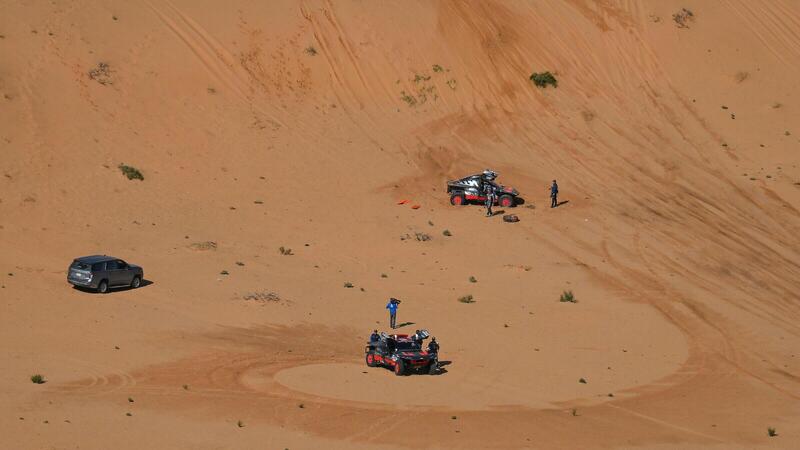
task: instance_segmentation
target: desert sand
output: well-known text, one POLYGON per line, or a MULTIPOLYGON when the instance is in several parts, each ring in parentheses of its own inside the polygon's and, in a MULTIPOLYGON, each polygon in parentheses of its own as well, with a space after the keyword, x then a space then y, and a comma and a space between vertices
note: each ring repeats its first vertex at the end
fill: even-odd
POLYGON ((536 448, 717 449, 798 448, 800 441, 800 91, 800 3, 791 0, 649 1, 249 1, 245 0, 37 1, 3 0, 0 11, 0 449, 243 449, 536 448), (425 327, 440 341, 446 374, 402 376, 364 365, 363 345, 372 329, 387 330, 386 299, 400 297, 401 332, 425 327), (516 187, 526 202, 513 209, 518 224, 485 217, 482 206, 450 206, 444 182, 489 168, 500 172, 499 182, 516 187), (93 295, 66 284, 66 269, 74 257, 110 254, 143 266, 147 283, 140 288, 93 295), (555 73, 559 87, 536 88, 528 76, 545 70, 555 73), (557 178, 564 204, 551 210, 546 188, 557 178), (139 168, 144 180, 124 178, 120 163, 139 168), (565 290, 573 291, 577 304, 558 301, 565 290), (693 13, 679 24, 672 17, 684 8, 693 13), (46 384, 31 383, 32 374, 43 374, 46 384))

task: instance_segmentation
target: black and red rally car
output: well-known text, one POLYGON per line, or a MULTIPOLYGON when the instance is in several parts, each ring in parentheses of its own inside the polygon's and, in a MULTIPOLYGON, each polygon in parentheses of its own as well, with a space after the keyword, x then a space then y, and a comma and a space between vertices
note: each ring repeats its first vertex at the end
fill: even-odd
MULTIPOLYGON (((365 355, 366 364, 370 367, 382 366, 392 369, 398 377, 412 372, 436 374, 438 370, 438 362, 437 355, 426 351, 421 348, 421 341, 414 341, 411 336, 404 334, 389 335, 382 331, 378 340, 370 341, 365 348, 365 355)), ((428 332, 422 329, 422 335, 427 338, 428 332)))
POLYGON ((460 179, 447 181, 447 193, 450 194, 450 201, 452 205, 465 205, 471 202, 476 203, 486 203, 486 197, 484 189, 484 185, 488 183, 494 186, 497 197, 496 204, 502 207, 512 207, 517 204, 519 193, 516 189, 494 183, 498 173, 490 170, 487 170, 482 173, 474 174, 460 179))

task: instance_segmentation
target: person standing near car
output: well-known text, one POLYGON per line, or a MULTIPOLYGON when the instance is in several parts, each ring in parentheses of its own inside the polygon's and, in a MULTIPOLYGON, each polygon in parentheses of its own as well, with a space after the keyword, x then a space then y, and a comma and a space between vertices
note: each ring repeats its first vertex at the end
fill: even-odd
POLYGON ((556 180, 553 180, 552 184, 550 188, 551 206, 551 208, 554 208, 558 206, 558 202, 557 198, 558 194, 558 186, 556 180))
POLYGON ((486 216, 489 217, 493 216, 492 207, 496 199, 496 192, 494 184, 490 182, 485 182, 483 186, 484 194, 486 198, 486 205, 487 211, 486 216))
POLYGON ((437 357, 438 358, 439 345, 435 337, 432 337, 432 338, 428 345, 427 349, 428 353, 433 355, 437 357))
POLYGON ((400 300, 395 298, 391 298, 385 308, 389 310, 390 320, 390 327, 395 330, 396 327, 396 315, 398 307, 400 300))

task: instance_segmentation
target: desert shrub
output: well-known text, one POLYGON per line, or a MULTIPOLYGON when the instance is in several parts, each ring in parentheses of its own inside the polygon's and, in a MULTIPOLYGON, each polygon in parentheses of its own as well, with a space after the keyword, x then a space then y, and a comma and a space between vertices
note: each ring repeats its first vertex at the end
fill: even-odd
POLYGON ((476 302, 471 294, 470 295, 466 295, 459 298, 458 299, 459 302, 467 304, 476 302))
POLYGON ((240 420, 237 421, 237 426, 240 427, 240 428, 245 426, 244 422, 240 420))
POLYGON ((769 427, 768 430, 768 435, 769 437, 773 437, 777 436, 777 433, 775 428, 769 427))
POLYGON ((35 374, 30 377, 31 381, 35 384, 44 384, 46 381, 44 377, 40 374, 35 374))
POLYGON ((121 171, 123 175, 124 175, 130 180, 138 179, 143 181, 144 179, 143 175, 137 168, 130 166, 125 165, 121 163, 118 167, 121 171))
POLYGON ((305 49, 305 53, 311 56, 315 56, 317 54, 317 50, 312 46, 310 46, 305 49))
POLYGON ((470 282, 472 283, 476 283, 477 281, 477 280, 474 276, 470 276, 469 279, 470 282))
POLYGON ((691 10, 685 9, 687 8, 683 8, 672 16, 673 20, 679 28, 688 28, 688 22, 692 20, 694 16, 691 10))
POLYGON ((425 233, 420 232, 416 232, 415 235, 416 240, 419 241, 423 242, 431 240, 432 238, 431 236, 425 233))
POLYGON ((583 384, 587 384, 587 380, 583 378, 580 378, 579 381, 579 383, 583 384))
POLYGON ((346 282, 342 285, 346 288, 352 288, 355 286, 350 282, 346 282))
POLYGON ((560 298, 560 302, 566 302, 577 303, 577 301, 574 296, 572 292, 573 291, 565 291, 561 294, 560 298))
POLYGON ((446 229, 441 233, 445 236, 452 236, 452 233, 448 230, 446 229))
POLYGON ((289 256, 293 255, 292 249, 290 248, 286 248, 282 246, 278 248, 280 249, 279 250, 280 254, 285 256, 289 256))
POLYGON ((442 66, 438 64, 434 64, 432 67, 433 72, 440 73, 444 71, 443 67, 442 66))
POLYGON ((88 73, 89 78, 103 85, 108 85, 113 83, 110 66, 104 62, 100 62, 95 68, 91 69, 88 73))
POLYGON ((538 87, 545 88, 549 85, 551 85, 555 88, 557 88, 558 82, 554 75, 550 71, 539 73, 534 73, 530 76, 530 80, 538 87))
POLYGON ((401 99, 405 102, 410 106, 414 106, 417 104, 417 100, 414 96, 409 94, 405 91, 401 91, 401 99))

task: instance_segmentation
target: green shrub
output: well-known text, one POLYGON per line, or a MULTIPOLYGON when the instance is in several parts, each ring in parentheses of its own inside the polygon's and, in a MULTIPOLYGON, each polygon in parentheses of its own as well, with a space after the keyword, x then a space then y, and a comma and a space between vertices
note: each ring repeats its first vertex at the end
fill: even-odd
POLYGON ((551 85, 555 88, 557 88, 558 82, 554 75, 550 71, 539 73, 534 73, 530 76, 530 80, 538 87, 545 88, 549 85, 551 85))
POLYGON ((434 64, 431 69, 435 72, 440 73, 444 71, 443 67, 442 66, 438 64, 434 64))
POLYGON ((775 428, 769 427, 768 430, 768 435, 769 437, 773 437, 777 436, 777 433, 775 428))
POLYGON ((474 303, 475 301, 472 295, 468 295, 458 298, 458 301, 465 304, 474 303))
POLYGON ((566 302, 577 303, 577 301, 574 297, 572 291, 565 291, 561 294, 560 298, 560 302, 566 302))
POLYGON ((121 163, 118 167, 125 176, 130 180, 138 179, 143 181, 144 179, 142 174, 137 168, 130 166, 125 165, 121 163))
POLYGON ((47 381, 45 379, 42 375, 38 374, 37 374, 30 376, 31 381, 35 384, 43 384, 47 381))
POLYGON ((346 288, 352 288, 355 286, 350 282, 345 282, 343 286, 346 288))
POLYGON ((449 230, 445 229, 442 233, 443 235, 448 237, 452 236, 452 234, 449 230))
POLYGON ((470 282, 472 283, 476 283, 477 281, 477 280, 474 276, 470 276, 469 279, 470 282))

